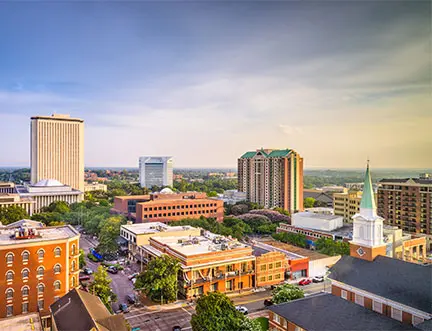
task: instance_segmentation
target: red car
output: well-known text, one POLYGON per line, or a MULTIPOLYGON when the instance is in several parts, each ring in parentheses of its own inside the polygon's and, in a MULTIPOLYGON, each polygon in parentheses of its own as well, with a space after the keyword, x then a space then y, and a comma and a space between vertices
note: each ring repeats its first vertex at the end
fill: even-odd
POLYGON ((86 275, 80 275, 79 278, 80 282, 81 281, 89 280, 90 278, 90 276, 86 275))
POLYGON ((312 283, 313 282, 309 279, 304 279, 302 280, 297 284, 301 286, 307 285, 312 283))

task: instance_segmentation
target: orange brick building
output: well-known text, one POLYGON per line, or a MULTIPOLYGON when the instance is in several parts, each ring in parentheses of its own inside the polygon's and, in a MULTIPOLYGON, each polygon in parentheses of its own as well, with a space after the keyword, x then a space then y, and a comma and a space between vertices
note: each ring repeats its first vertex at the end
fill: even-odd
POLYGON ((49 307, 52 303, 65 294, 71 289, 79 285, 79 233, 70 226, 57 226, 59 227, 35 228, 18 228, 14 229, 0 228, 0 303, 0 318, 39 311, 42 317, 49 314, 49 307))
POLYGON ((174 194, 170 189, 165 189, 158 193, 154 193, 149 195, 133 196, 120 196, 114 198, 114 205, 113 212, 131 216, 135 219, 137 223, 148 222, 161 222, 178 221, 187 218, 198 218, 201 216, 208 218, 215 218, 218 222, 222 222, 224 213, 223 201, 206 197, 206 193, 191 192, 174 194))

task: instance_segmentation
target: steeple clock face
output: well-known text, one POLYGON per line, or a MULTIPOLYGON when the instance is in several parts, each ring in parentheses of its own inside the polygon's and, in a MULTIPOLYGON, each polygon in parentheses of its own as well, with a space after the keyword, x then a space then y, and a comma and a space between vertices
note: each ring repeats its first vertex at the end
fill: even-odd
POLYGON ((359 247, 356 251, 359 256, 362 256, 366 253, 362 247, 359 247))

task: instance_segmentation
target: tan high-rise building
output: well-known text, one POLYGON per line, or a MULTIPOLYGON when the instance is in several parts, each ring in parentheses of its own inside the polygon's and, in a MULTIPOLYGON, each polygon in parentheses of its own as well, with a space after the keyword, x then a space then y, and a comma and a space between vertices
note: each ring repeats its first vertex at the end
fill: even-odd
POLYGON ((31 181, 33 185, 43 179, 55 179, 63 184, 68 185, 83 192, 84 190, 84 124, 82 119, 72 118, 68 115, 53 114, 52 116, 36 116, 31 118, 31 181))
POLYGON ((358 191, 350 191, 346 193, 334 193, 333 196, 334 214, 337 216, 342 216, 345 223, 352 223, 352 216, 360 212, 360 205, 362 196, 362 192, 358 191))
POLYGON ((247 152, 238 159, 238 190, 246 193, 247 200, 256 203, 266 208, 279 207, 291 212, 303 210, 303 159, 298 153, 293 150, 286 149, 282 150, 262 149, 255 151, 247 152))

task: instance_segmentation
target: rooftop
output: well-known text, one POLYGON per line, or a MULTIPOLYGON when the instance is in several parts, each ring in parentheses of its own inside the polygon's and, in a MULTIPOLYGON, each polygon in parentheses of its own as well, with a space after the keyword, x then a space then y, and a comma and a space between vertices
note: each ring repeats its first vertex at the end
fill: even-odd
POLYGON ((170 232, 183 231, 193 229, 193 227, 188 225, 184 226, 169 226, 163 223, 159 222, 152 222, 148 223, 140 223, 128 225, 122 225, 122 228, 136 235, 143 234, 147 234, 163 232, 170 232))
POLYGON ((115 199, 130 200, 134 200, 143 199, 150 200, 150 195, 131 195, 127 196, 115 196, 115 199))
POLYGON ((432 313, 432 284, 430 281, 432 273, 432 265, 425 266, 383 256, 376 257, 374 261, 368 261, 348 256, 344 256, 330 269, 331 273, 329 278, 388 299, 428 313, 432 313))
POLYGON ((240 158, 247 159, 252 158, 256 155, 261 155, 267 158, 276 157, 284 157, 288 156, 291 152, 293 150, 287 149, 277 150, 268 150, 260 149, 256 151, 249 151, 243 154, 240 158))
POLYGON ((39 119, 50 120, 69 121, 80 122, 84 122, 84 120, 77 118, 73 118, 68 114, 52 114, 51 116, 47 115, 42 115, 32 116, 31 119, 39 119))
POLYGON ((432 178, 406 178, 402 179, 383 179, 379 181, 379 184, 415 184, 428 185, 432 185, 432 178))
POLYGON ((41 222, 27 219, 23 219, 9 224, 5 226, 5 227, 9 229, 21 227, 34 228, 40 228, 45 227, 45 224, 41 222))
POLYGON ((273 240, 269 241, 266 241, 265 244, 293 253, 302 257, 308 257, 310 261, 317 260, 327 258, 328 256, 315 251, 303 248, 273 240))
POLYGON ((354 303, 333 295, 325 293, 320 293, 302 299, 296 300, 286 303, 272 306, 268 308, 271 311, 302 328, 309 331, 321 331, 370 330, 416 330, 418 329, 410 325, 404 324, 396 320, 378 313, 354 303))
POLYGON ((31 314, 20 315, 8 318, 0 319, 0 330, 5 331, 26 331, 30 330, 35 331, 43 331, 42 326, 40 320, 39 313, 29 313, 31 314))
POLYGON ((4 228, 0 229, 0 246, 15 245, 24 243, 28 243, 41 242, 55 240, 72 238, 79 235, 79 233, 72 226, 68 225, 51 227, 40 228, 36 228, 37 236, 32 238, 24 239, 15 239, 15 233, 18 229, 6 229, 4 228))
POLYGON ((306 217, 310 218, 319 219, 327 221, 329 221, 343 217, 341 216, 333 215, 329 214, 324 214, 309 212, 298 212, 300 213, 295 213, 291 216, 294 217, 306 217))

